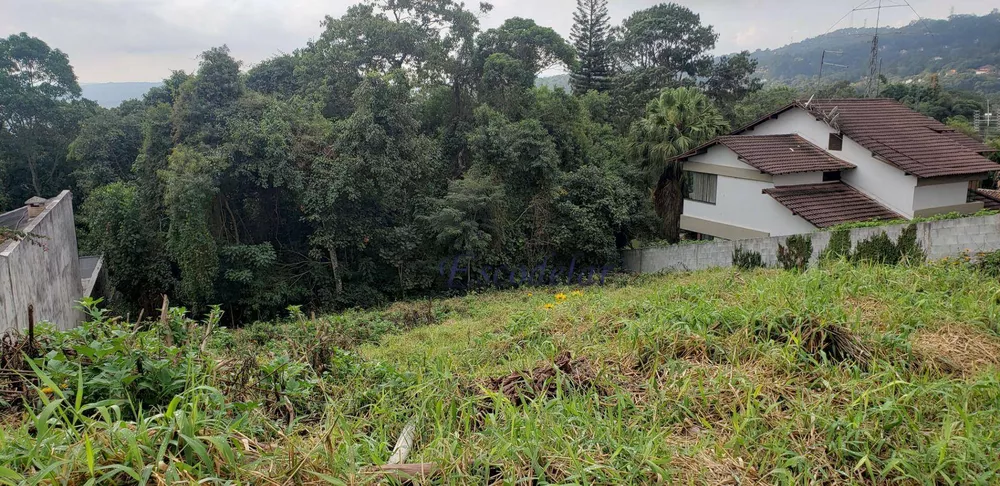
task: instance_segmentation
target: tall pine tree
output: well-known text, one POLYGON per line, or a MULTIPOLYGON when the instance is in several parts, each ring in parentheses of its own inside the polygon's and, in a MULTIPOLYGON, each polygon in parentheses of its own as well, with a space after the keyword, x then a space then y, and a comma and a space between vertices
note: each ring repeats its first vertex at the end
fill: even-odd
POLYGON ((574 24, 571 34, 571 39, 574 44, 580 61, 578 66, 571 75, 571 83, 575 94, 583 94, 591 90, 604 91, 608 89, 612 73, 610 59, 608 51, 609 41, 610 21, 607 6, 607 0, 577 0, 578 7, 574 15, 574 24))

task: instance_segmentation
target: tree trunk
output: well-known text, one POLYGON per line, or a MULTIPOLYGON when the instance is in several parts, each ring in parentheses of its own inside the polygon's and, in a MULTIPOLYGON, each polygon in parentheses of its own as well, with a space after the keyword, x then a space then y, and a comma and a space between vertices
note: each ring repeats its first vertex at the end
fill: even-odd
POLYGON ((337 257, 335 249, 329 249, 330 264, 334 278, 335 287, 335 291, 336 295, 340 295, 342 292, 342 282, 339 270, 339 261, 337 257))
POLYGON ((680 236, 679 222, 683 209, 683 200, 681 175, 680 171, 664 170, 659 179, 654 194, 654 203, 655 209, 663 224, 663 235, 667 242, 673 244, 679 242, 680 236))

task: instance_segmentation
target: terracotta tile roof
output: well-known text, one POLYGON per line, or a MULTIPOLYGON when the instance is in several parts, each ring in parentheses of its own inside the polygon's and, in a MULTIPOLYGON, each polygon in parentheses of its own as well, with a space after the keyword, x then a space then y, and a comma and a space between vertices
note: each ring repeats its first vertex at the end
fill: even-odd
POLYGON ((769 195, 796 214, 819 228, 825 228, 842 223, 875 220, 891 220, 904 218, 843 182, 832 182, 828 183, 782 186, 762 190, 769 195))
POLYGON ((856 166, 837 158, 796 134, 785 135, 741 136, 725 136, 717 138, 713 143, 721 143, 736 153, 742 161, 767 174, 777 175, 794 173, 838 171, 844 169, 856 168, 856 166))
POLYGON ((991 210, 1000 210, 1000 190, 982 189, 969 190, 969 198, 971 202, 984 202, 984 209, 991 210))
POLYGON ((933 119, 920 114, 893 100, 885 99, 829 99, 811 101, 807 109, 819 116, 830 115, 836 108, 837 114, 834 124, 848 137, 899 169, 921 178, 974 174, 1000 170, 1000 166, 980 155, 993 150, 981 143, 933 119))

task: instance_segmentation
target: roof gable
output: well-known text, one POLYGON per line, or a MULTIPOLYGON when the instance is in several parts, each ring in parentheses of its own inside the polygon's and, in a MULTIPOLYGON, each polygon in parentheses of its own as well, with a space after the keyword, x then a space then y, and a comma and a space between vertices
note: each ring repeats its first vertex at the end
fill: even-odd
POLYGON ((994 150, 981 143, 933 119, 920 114, 893 100, 885 99, 827 99, 792 103, 734 132, 739 135, 794 108, 804 109, 820 120, 825 122, 868 150, 885 162, 915 176, 923 178, 976 174, 1000 170, 1000 166, 980 155, 994 150))

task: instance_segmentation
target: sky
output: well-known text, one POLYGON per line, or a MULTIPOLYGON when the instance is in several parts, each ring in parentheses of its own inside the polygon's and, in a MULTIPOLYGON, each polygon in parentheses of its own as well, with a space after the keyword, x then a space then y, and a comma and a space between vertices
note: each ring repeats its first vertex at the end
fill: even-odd
MULTIPOLYGON (((324 16, 341 16, 356 0, 0 0, 0 38, 24 31, 67 53, 81 83, 137 81, 159 81, 175 70, 193 71, 197 66, 197 56, 202 51, 225 43, 246 68, 267 58, 305 46, 308 40, 318 38, 324 16)), ((866 0, 673 0, 700 14, 703 23, 713 25, 720 35, 715 54, 777 47, 840 28, 874 25, 875 10, 859 11, 843 17, 866 0)), ((512 16, 529 17, 569 38, 576 0, 493 0, 494 10, 482 19, 483 28, 496 27, 512 16)), ((904 25, 920 17, 945 18, 953 11, 959 14, 984 14, 996 7, 996 0, 909 0, 912 10, 901 0, 883 0, 885 4, 898 4, 902 6, 882 11, 883 25, 904 25)), ((617 24, 633 12, 661 2, 655 0, 608 0, 612 23, 617 24)), ((478 4, 478 0, 466 0, 469 5, 478 4)))

